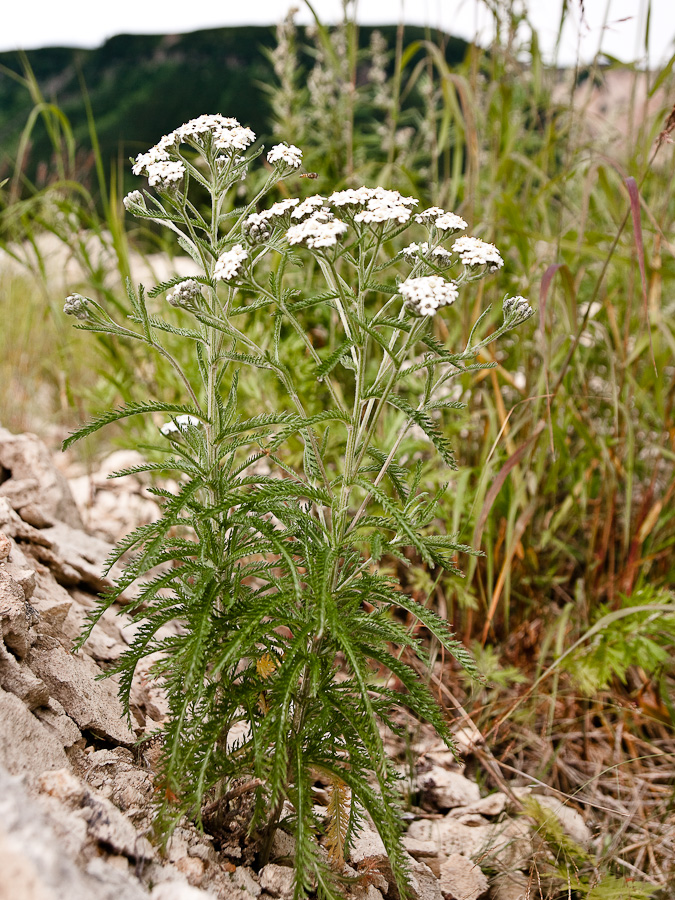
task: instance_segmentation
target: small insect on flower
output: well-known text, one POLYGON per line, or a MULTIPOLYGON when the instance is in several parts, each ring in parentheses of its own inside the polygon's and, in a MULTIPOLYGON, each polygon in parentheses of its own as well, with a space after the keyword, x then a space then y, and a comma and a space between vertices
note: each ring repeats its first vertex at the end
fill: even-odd
POLYGON ((316 179, 318 178, 318 173, 313 172, 310 172, 306 173, 301 173, 299 177, 301 178, 316 179))

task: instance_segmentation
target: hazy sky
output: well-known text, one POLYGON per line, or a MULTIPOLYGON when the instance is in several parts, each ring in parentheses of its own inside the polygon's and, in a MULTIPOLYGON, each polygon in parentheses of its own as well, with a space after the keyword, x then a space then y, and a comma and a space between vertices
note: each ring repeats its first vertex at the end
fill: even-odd
MULTIPOLYGON (((91 47, 118 33, 177 33, 211 27, 251 24, 270 24, 280 20, 291 5, 300 7, 299 21, 309 21, 310 14, 303 0, 200 0, 194 2, 142 3, 137 0, 116 0, 96 3, 89 0, 21 0, 14 2, 7 0, 4 6, 0 31, 0 50, 56 45, 91 47)), ((577 24, 570 23, 565 31, 559 61, 567 64, 576 60, 578 48, 581 58, 592 58, 600 42, 607 52, 625 61, 644 57, 644 25, 647 7, 651 4, 650 63, 664 62, 675 52, 675 0, 585 0, 585 22, 579 22, 578 0, 569 0, 577 24)), ((490 19, 481 0, 357 0, 358 19, 365 25, 399 21, 402 16, 406 22, 440 27, 450 33, 469 38, 490 39, 490 19)), ((554 46, 562 0, 528 0, 530 17, 538 31, 543 49, 549 52, 554 46)), ((324 21, 336 20, 341 14, 341 0, 314 0, 313 6, 324 21)))

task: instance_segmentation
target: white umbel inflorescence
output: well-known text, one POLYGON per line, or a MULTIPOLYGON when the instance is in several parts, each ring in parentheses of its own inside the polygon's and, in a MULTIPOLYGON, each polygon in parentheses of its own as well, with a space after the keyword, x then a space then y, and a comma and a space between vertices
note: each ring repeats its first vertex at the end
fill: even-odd
POLYGON ((434 222, 436 228, 442 231, 448 231, 452 232, 463 231, 468 227, 467 223, 462 217, 450 212, 446 212, 436 218, 435 223, 434 222))
POLYGON ((468 267, 486 265, 490 271, 494 271, 503 266, 503 260, 496 246, 474 237, 463 236, 455 240, 452 246, 452 250, 459 255, 461 262, 468 267))
POLYGON ((340 220, 332 218, 332 215, 319 211, 302 222, 289 228, 285 235, 290 245, 305 243, 310 249, 333 246, 337 243, 337 237, 347 231, 347 225, 340 220))
POLYGON ((245 260, 248 259, 248 253, 241 244, 236 244, 228 251, 221 254, 216 262, 214 269, 214 280, 220 280, 230 281, 241 273, 245 260))
POLYGON ((294 145, 289 145, 281 143, 272 147, 267 155, 267 159, 270 164, 282 163, 292 168, 300 168, 302 156, 302 151, 294 145))
POLYGON ((414 216, 416 223, 425 224, 432 221, 435 221, 438 217, 446 214, 443 209, 436 207, 430 207, 414 216))
POLYGON ((456 284, 437 275, 406 279, 399 287, 399 291, 404 298, 406 307, 417 316, 433 316, 438 309, 452 304, 458 298, 458 290, 456 284))
POLYGON ((298 205, 293 211, 291 215, 291 219, 301 219, 307 216, 312 215, 318 210, 321 209, 326 201, 326 199, 320 195, 316 194, 307 198, 298 205))
POLYGON ((405 258, 410 261, 414 260, 418 256, 427 257, 431 256, 435 262, 440 265, 449 266, 453 255, 447 250, 440 246, 436 246, 430 251, 428 242, 417 243, 413 242, 402 250, 405 258))
POLYGON ((354 216, 354 221, 358 223, 377 224, 393 221, 403 224, 410 218, 411 212, 410 208, 418 203, 417 199, 403 196, 398 191, 385 189, 381 187, 372 188, 363 187, 356 189, 351 189, 335 192, 328 198, 328 202, 335 207, 345 207, 353 209, 361 207, 361 211, 354 216))
POLYGON ((227 153, 244 150, 255 141, 255 134, 251 129, 241 126, 236 119, 215 114, 201 116, 186 123, 161 138, 155 146, 137 156, 132 167, 134 175, 147 174, 150 185, 166 189, 181 180, 185 173, 184 163, 171 157, 171 152, 175 156, 178 146, 182 143, 192 143, 203 148, 211 142, 212 146, 227 153))

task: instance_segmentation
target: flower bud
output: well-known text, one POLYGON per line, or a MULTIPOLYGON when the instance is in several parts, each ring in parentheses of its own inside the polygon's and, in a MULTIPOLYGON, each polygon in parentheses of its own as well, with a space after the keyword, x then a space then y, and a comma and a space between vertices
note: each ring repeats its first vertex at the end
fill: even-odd
POLYGON ((90 318, 90 313, 87 306, 88 300, 79 294, 75 293, 66 297, 63 310, 66 315, 72 315, 81 320, 86 320, 90 318))

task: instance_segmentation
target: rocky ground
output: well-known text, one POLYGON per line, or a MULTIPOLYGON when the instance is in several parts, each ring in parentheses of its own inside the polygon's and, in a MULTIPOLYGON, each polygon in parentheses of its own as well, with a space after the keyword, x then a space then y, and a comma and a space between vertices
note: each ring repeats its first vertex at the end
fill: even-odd
MULTIPOLYGON (((294 842, 285 832, 278 833, 271 862, 259 871, 233 817, 231 838, 201 833, 186 820, 163 851, 153 835, 153 766, 158 742, 137 742, 161 724, 166 711, 161 688, 148 677, 149 660, 137 671, 131 698, 132 726, 124 719, 113 679, 97 679, 126 649, 135 626, 121 608, 107 612, 81 651, 72 652, 73 643, 97 594, 109 583, 101 574, 111 543, 139 523, 157 516, 157 507, 139 479, 128 477, 110 483, 105 476, 134 462, 134 454, 116 453, 93 475, 67 479, 55 466, 48 450, 34 435, 13 435, 0 428, 0 893, 0 900, 204 900, 246 900, 291 897, 294 842)), ((523 814, 522 799, 531 792, 527 785, 505 785, 502 791, 486 794, 433 735, 423 732, 413 745, 412 786, 418 806, 410 813, 405 845, 410 857, 413 893, 417 900, 524 900, 540 895, 534 885, 537 854, 543 853, 534 821, 523 814)), ((345 870, 353 900, 398 900, 383 847, 376 832, 366 829, 357 840, 345 870)), ((579 846, 591 847, 595 839, 583 817, 566 802, 542 794, 536 799, 579 846)), ((473 742, 459 733, 465 756, 470 756, 473 742)))

